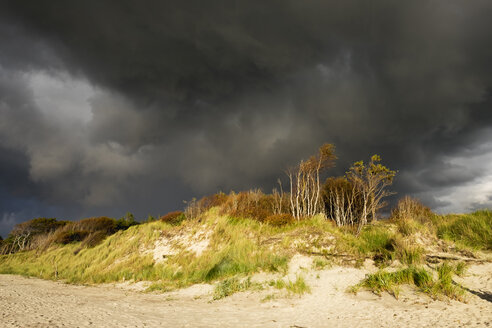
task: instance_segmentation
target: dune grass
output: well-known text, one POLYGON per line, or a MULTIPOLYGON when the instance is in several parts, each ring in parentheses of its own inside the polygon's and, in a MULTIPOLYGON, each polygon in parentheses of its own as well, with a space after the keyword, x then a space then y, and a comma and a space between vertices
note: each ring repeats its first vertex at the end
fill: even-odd
POLYGON ((461 301, 465 301, 465 290, 453 281, 453 274, 462 275, 466 266, 461 262, 455 265, 444 262, 436 268, 437 276, 435 280, 433 272, 420 267, 411 266, 392 272, 381 270, 373 274, 367 275, 365 279, 357 285, 349 289, 355 293, 361 288, 365 288, 380 296, 382 292, 387 292, 397 298, 399 294, 401 285, 414 285, 422 292, 430 296, 435 299, 440 299, 444 296, 453 299, 461 301))
POLYGON ((231 278, 227 278, 220 282, 216 284, 214 289, 213 296, 213 300, 218 300, 229 296, 235 293, 248 290, 255 289, 263 289, 263 286, 259 283, 255 283, 251 281, 250 277, 246 278, 241 281, 238 277, 233 277, 231 278))
MULTIPOLYGON (((374 259, 379 267, 384 267, 396 260, 408 267, 394 273, 382 271, 367 279, 363 286, 380 292, 387 291, 396 295, 400 284, 412 284, 422 289, 426 286, 426 273, 417 267, 423 263, 425 249, 411 242, 412 232, 426 233, 470 247, 487 250, 492 250, 492 211, 480 211, 465 215, 438 216, 434 214, 413 219, 410 214, 404 217, 405 225, 399 225, 398 221, 382 221, 364 227, 358 237, 348 228, 338 228, 322 215, 281 225, 271 225, 251 219, 221 215, 218 208, 212 208, 193 220, 185 220, 174 225, 161 221, 157 221, 141 224, 113 234, 94 247, 90 247, 78 242, 61 245, 56 244, 45 250, 31 250, 0 256, 0 273, 15 274, 51 279, 58 279, 71 283, 100 283, 126 281, 153 281, 149 289, 165 291, 194 284, 219 282, 217 296, 252 287, 243 280, 254 273, 262 271, 286 273, 290 256, 298 252, 317 256, 314 262, 315 269, 322 269, 332 264, 344 263, 361 264, 366 258, 374 259), (208 230, 209 245, 199 256, 182 245, 174 245, 178 251, 166 257, 165 261, 156 264, 152 254, 145 251, 153 248, 157 240, 171 236, 178 236, 182 233, 193 233, 202 229, 208 230), (414 228, 402 227, 408 225, 414 228)), ((443 267, 438 279, 434 281, 431 288, 435 293, 459 298, 460 289, 449 283, 448 269, 443 267)), ((293 293, 303 293, 310 289, 301 277, 294 282, 285 282, 284 288, 293 293)), ((451 274, 460 274, 465 268, 454 267, 451 274)))
POLYGON ((151 290, 166 290, 190 285, 194 283, 209 282, 241 274, 248 274, 260 271, 285 271, 288 263, 288 255, 268 249, 259 245, 255 236, 263 227, 257 222, 250 220, 230 219, 226 217, 220 217, 212 222, 205 223, 206 228, 212 230, 209 247, 199 256, 185 249, 173 256, 169 256, 166 262, 156 264, 151 254, 145 253, 146 249, 152 248, 157 239, 161 238, 163 233, 178 234, 180 229, 196 229, 199 224, 195 222, 188 222, 180 226, 173 226, 160 221, 143 224, 114 234, 95 247, 80 249, 80 241, 62 246, 55 246, 43 252, 30 251, 0 256, 0 273, 15 274, 38 277, 46 279, 60 279, 70 283, 101 283, 127 280, 138 281, 144 280, 157 282, 151 286, 151 290))
POLYGON ((492 250, 492 210, 481 210, 469 214, 453 215, 445 215, 436 220, 435 223, 437 230, 437 237, 454 242, 463 246, 470 247, 473 249, 492 250))

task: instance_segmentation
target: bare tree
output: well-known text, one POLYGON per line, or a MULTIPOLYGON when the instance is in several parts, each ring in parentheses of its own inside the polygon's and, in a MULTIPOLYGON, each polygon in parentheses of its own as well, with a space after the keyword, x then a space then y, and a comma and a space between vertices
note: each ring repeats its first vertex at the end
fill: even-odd
POLYGON ((325 183, 323 189, 323 199, 325 203, 327 217, 333 220, 337 226, 356 225, 360 217, 360 206, 361 200, 360 194, 354 185, 346 177, 339 177, 337 178, 329 178, 325 183))
POLYGON ((335 149, 334 145, 330 144, 325 144, 320 147, 317 155, 311 157, 305 161, 301 161, 299 165, 286 171, 289 178, 290 186, 290 203, 292 215, 298 220, 302 217, 312 216, 323 211, 322 203, 320 199, 321 194, 320 177, 321 172, 326 169, 334 166, 334 162, 336 158, 334 153, 335 149))

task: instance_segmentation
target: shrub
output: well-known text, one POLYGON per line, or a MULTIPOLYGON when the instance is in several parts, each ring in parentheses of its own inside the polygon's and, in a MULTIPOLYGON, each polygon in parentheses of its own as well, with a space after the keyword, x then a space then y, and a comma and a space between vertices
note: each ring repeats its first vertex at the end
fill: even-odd
POLYGON ((35 248, 37 246, 39 237, 43 235, 49 234, 57 229, 66 225, 69 221, 58 221, 54 218, 37 218, 15 225, 6 240, 2 243, 3 245, 0 249, 0 254, 12 253, 23 250, 27 250, 35 248), (34 244, 33 241, 37 241, 34 244))
POLYGON ((362 195, 356 191, 354 184, 345 177, 331 177, 326 180, 322 187, 322 199, 324 203, 324 209, 328 217, 335 222, 337 226, 352 226, 357 225, 363 209, 363 202, 362 195))
POLYGON ((91 235, 91 241, 88 241, 85 245, 90 245, 95 246, 95 240, 103 241, 102 236, 108 236, 114 233, 118 230, 117 221, 114 219, 106 217, 95 217, 93 218, 86 218, 79 221, 69 223, 54 232, 52 239, 52 243, 65 244, 76 242, 82 242, 91 235))
POLYGON ((267 217, 264 221, 266 223, 270 225, 279 227, 282 226, 293 223, 294 221, 294 217, 290 214, 275 214, 267 217))
POLYGON ((67 230, 72 230, 87 231, 92 232, 101 231, 105 232, 109 235, 117 231, 116 220, 111 218, 105 217, 95 217, 93 218, 88 218, 80 220, 81 221, 74 222, 66 226, 67 230))
POLYGON ((241 192, 237 194, 233 193, 230 194, 227 200, 221 207, 221 213, 235 217, 251 218, 262 222, 268 217, 275 214, 274 211, 274 200, 272 195, 267 195, 259 190, 252 190, 245 192, 241 192))
POLYGON ((54 218, 36 218, 31 220, 18 224, 13 228, 10 234, 14 235, 14 236, 23 234, 30 233, 31 236, 39 234, 42 234, 54 231, 59 228, 67 224, 69 221, 58 221, 54 218))
POLYGON ((132 226, 140 224, 138 221, 135 221, 134 216, 132 213, 128 212, 125 216, 116 221, 115 226, 115 227, 117 231, 121 230, 125 230, 132 226))
POLYGON ((84 240, 90 233, 89 231, 81 231, 77 230, 79 231, 63 231, 58 234, 55 238, 54 242, 61 244, 68 244, 74 242, 79 242, 84 240))
POLYGON ((160 218, 161 221, 172 225, 177 225, 181 223, 182 221, 186 219, 185 214, 181 211, 172 211, 174 212, 170 212, 160 218))
POLYGON ((199 200, 197 200, 194 198, 188 202, 184 212, 185 212, 185 217, 189 219, 195 219, 208 210, 213 207, 220 206, 228 200, 229 196, 224 193, 220 192, 221 193, 214 194, 210 196, 205 196, 199 200))
POLYGON ((431 210, 427 207, 422 204, 418 199, 413 198, 409 196, 405 196, 399 200, 397 206, 391 210, 391 218, 396 221, 411 220, 415 220, 421 223, 426 223, 433 214, 431 210))

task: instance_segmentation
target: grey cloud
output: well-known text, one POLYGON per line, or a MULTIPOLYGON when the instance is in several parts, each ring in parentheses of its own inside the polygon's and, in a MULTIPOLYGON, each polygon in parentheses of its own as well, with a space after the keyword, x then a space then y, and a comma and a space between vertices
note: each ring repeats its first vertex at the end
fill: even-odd
MULTIPOLYGON (((336 143, 340 159, 332 174, 342 174, 351 162, 379 152, 387 165, 400 171, 394 187, 401 194, 419 195, 435 208, 447 206, 440 193, 467 184, 482 177, 481 168, 448 161, 481 151, 489 136, 485 131, 492 126, 492 69, 491 6, 490 1, 422 1, 402 2, 380 1, 311 1, 246 1, 177 2, 89 1, 70 3, 65 1, 35 2, 4 1, 0 7, 0 36, 4 42, 0 54, 1 146, 19 155, 14 159, 3 159, 2 165, 16 171, 22 184, 33 187, 23 195, 66 209, 66 213, 92 213, 98 208, 114 213, 134 209, 143 215, 147 206, 155 210, 181 207, 178 197, 189 198, 221 189, 225 191, 259 186, 269 190, 285 168, 310 155, 325 141, 336 143), (46 116, 24 75, 40 71, 49 76, 60 74, 70 80, 84 81, 94 93, 87 102, 91 115, 83 122, 46 116)), ((80 103, 80 95, 45 91, 57 103, 69 108, 70 99, 80 103)), ((12 184, 3 176, 0 184, 12 192, 12 184)))

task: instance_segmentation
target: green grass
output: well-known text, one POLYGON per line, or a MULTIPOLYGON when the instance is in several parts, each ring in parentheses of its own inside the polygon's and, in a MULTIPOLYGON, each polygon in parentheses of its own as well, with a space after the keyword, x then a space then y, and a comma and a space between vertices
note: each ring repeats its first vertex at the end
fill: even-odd
POLYGON ((356 286, 355 291, 359 288, 363 287, 368 289, 379 295, 383 292, 387 292, 398 298, 399 292, 399 286, 403 284, 412 284, 420 288, 424 291, 431 287, 433 279, 431 273, 422 268, 409 267, 393 272, 389 272, 381 270, 373 274, 368 275, 361 283, 356 286))
POLYGON ((301 295, 305 293, 309 293, 311 290, 309 286, 306 282, 304 278, 301 276, 297 276, 295 281, 291 281, 291 280, 286 281, 283 279, 271 280, 268 284, 268 285, 277 289, 283 289, 287 290, 289 294, 294 294, 301 295))
POLYGON ((350 288, 349 291, 356 292, 361 288, 365 288, 380 296, 382 292, 387 292, 397 298, 398 298, 400 290, 400 286, 405 284, 416 286, 420 291, 425 293, 435 299, 439 299, 444 296, 461 301, 465 301, 465 292, 462 287, 453 282, 453 274, 462 274, 464 267, 460 264, 453 266, 445 262, 436 268, 438 279, 434 280, 432 272, 426 270, 426 269, 413 266, 407 267, 394 272, 389 272, 381 270, 373 274, 368 275, 362 282, 357 285, 350 288))
POLYGON ((470 214, 452 215, 443 216, 433 221, 437 228, 437 236, 443 239, 455 242, 464 246, 470 247, 474 249, 492 250, 492 210, 480 210, 470 214))
POLYGON ((332 265, 332 263, 326 259, 321 257, 315 257, 313 261, 313 268, 316 270, 322 270, 326 268, 330 268, 332 265))
POLYGON ((233 278, 228 278, 216 284, 214 290, 213 296, 213 300, 218 300, 229 296, 235 293, 249 290, 254 289, 263 289, 262 285, 258 283, 253 283, 249 277, 241 281, 241 280, 236 277, 231 277, 233 278))
POLYGON ((146 280, 155 282, 148 290, 166 290, 188 286, 195 283, 210 282, 242 274, 248 274, 260 271, 286 271, 289 255, 259 245, 257 236, 261 233, 266 234, 274 233, 255 221, 235 219, 211 215, 204 218, 206 228, 212 230, 209 247, 199 256, 184 249, 174 256, 169 256, 166 262, 155 264, 151 254, 144 254, 140 249, 151 248, 162 233, 176 235, 182 229, 195 230, 202 225, 195 222, 186 222, 177 227, 158 221, 135 226, 125 231, 121 231, 107 238, 100 244, 92 248, 83 248, 77 253, 81 246, 79 242, 62 246, 55 246, 44 252, 28 251, 4 256, 0 256, 0 273, 15 274, 38 277, 46 279, 60 279, 70 283, 99 283, 129 280, 137 281, 146 280))
MULTIPOLYGON (((142 224, 111 235, 94 247, 85 247, 79 242, 63 245, 55 245, 44 251, 30 251, 0 256, 0 273, 17 274, 48 279, 59 279, 71 283, 99 283, 123 281, 152 281, 149 291, 157 290, 165 291, 198 283, 211 283, 220 281, 225 289, 228 283, 233 290, 235 277, 245 277, 261 271, 286 273, 289 258, 297 252, 322 255, 313 260, 313 268, 320 269, 347 258, 353 263, 360 264, 367 258, 373 258, 381 268, 396 260, 410 267, 398 275, 381 272, 371 282, 380 291, 384 290, 395 294, 402 283, 410 283, 422 288, 421 279, 424 274, 417 266, 423 263, 424 249, 411 243, 411 229, 402 229, 392 222, 379 222, 364 227, 357 238, 350 229, 336 227, 321 215, 277 227, 246 218, 236 218, 219 215, 218 208, 213 208, 194 221, 186 220, 176 226, 159 221, 142 224), (183 248, 177 254, 168 256, 165 262, 155 264, 151 254, 144 253, 140 250, 152 248, 156 241, 164 236, 177 236, 184 231, 188 233, 202 229, 210 230, 208 248, 199 256, 183 248), (332 253, 339 256, 329 257, 332 253)), ((492 211, 479 211, 471 214, 442 216, 434 215, 425 222, 427 234, 436 232, 439 237, 467 247, 488 250, 492 250, 492 211)), ((443 273, 433 286, 436 294, 454 295, 459 293, 454 284, 450 284, 443 267, 443 273)), ((277 282, 290 293, 302 293, 310 290, 301 276, 295 282, 277 282)), ((464 264, 458 264, 453 270, 453 274, 462 274, 466 268, 464 264)))

